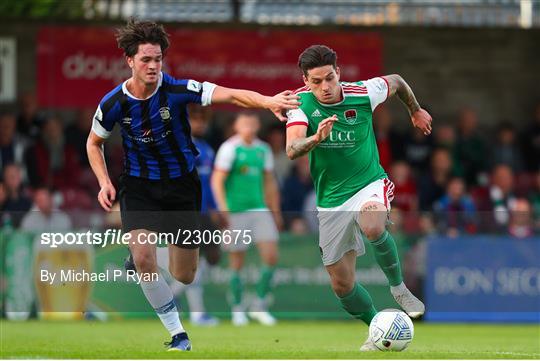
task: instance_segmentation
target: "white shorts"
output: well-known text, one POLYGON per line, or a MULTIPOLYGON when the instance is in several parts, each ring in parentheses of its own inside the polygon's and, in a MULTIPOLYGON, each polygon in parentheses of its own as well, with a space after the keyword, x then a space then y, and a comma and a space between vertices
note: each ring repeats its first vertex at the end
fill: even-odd
POLYGON ((394 184, 389 179, 385 178, 373 182, 363 188, 340 206, 329 208, 324 208, 318 207, 319 229, 319 244, 322 260, 325 266, 331 265, 339 261, 347 251, 354 250, 359 257, 364 254, 365 250, 360 227, 358 223, 359 212, 366 203, 372 201, 384 204, 389 212, 391 208, 390 203, 393 199, 394 184))
POLYGON ((230 229, 234 231, 242 230, 242 233, 238 242, 232 242, 228 244, 223 243, 222 248, 226 251, 244 251, 248 249, 250 245, 252 243, 271 242, 278 242, 279 234, 274 219, 271 213, 268 209, 261 209, 235 213, 230 213, 230 229), (243 242, 244 234, 251 234, 251 242, 249 243, 243 242))

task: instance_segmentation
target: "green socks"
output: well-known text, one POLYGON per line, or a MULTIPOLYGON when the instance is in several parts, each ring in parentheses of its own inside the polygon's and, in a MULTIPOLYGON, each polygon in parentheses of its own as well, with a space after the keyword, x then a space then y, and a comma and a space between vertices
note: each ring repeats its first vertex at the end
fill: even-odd
POLYGON ((359 284, 355 283, 353 290, 347 295, 343 297, 338 297, 342 305, 343 309, 353 316, 355 318, 360 319, 365 322, 368 326, 373 318, 377 312, 373 304, 372 299, 367 290, 359 284))
POLYGON ((241 305, 242 301, 242 287, 243 289, 242 282, 240 277, 240 273, 237 271, 233 271, 231 276, 230 283, 230 288, 232 296, 232 300, 233 306, 241 305))
POLYGON ((396 244, 395 241, 388 231, 385 230, 381 236, 377 240, 370 242, 373 246, 376 260, 379 265, 386 276, 391 286, 397 286, 403 282, 403 278, 396 244))
MULTIPOLYGON (((275 269, 275 267, 263 266, 260 272, 260 277, 256 287, 257 296, 263 300, 270 290, 271 286, 271 283, 275 269)), ((242 303, 242 299, 243 287, 241 279, 240 272, 236 271, 232 271, 230 282, 230 289, 232 297, 232 302, 233 306, 239 305, 242 303)))
POLYGON ((275 267, 269 266, 263 266, 261 269, 260 273, 260 277, 256 287, 257 294, 260 299, 264 299, 268 292, 270 291, 272 278, 274 273, 275 267))

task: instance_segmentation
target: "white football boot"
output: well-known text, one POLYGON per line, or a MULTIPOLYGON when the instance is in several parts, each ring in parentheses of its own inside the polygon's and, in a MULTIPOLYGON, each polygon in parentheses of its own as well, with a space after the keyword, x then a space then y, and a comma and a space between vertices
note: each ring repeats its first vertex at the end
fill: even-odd
POLYGON ((232 310, 232 324, 235 326, 244 326, 248 324, 249 320, 244 309, 240 306, 234 306, 232 310))
POLYGON ((261 324, 267 326, 271 326, 275 325, 277 321, 276 321, 275 317, 271 315, 268 311, 250 311, 248 314, 250 318, 257 321, 261 324))
POLYGON ((360 351, 364 352, 367 351, 380 351, 371 340, 371 339, 368 334, 368 338, 360 348, 360 351))
POLYGON ((396 301, 408 315, 412 318, 417 318, 423 315, 425 311, 425 307, 423 303, 409 291, 403 283, 400 285, 395 287, 391 287, 391 293, 396 301))
POLYGON ((275 317, 271 315, 268 311, 267 305, 268 303, 267 299, 256 298, 253 301, 252 305, 248 314, 249 317, 263 325, 267 326, 271 326, 275 325, 277 321, 276 321, 275 317))

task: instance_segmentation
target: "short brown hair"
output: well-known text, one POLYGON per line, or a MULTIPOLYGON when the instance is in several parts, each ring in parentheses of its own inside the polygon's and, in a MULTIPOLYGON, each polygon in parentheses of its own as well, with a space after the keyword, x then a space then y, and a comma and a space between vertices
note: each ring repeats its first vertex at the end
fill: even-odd
POLYGON ((301 55, 299 56, 298 65, 306 77, 308 70, 318 67, 328 65, 332 65, 334 69, 337 67, 337 55, 335 51, 328 47, 324 45, 312 45, 303 51, 301 55))
POLYGON ((125 27, 117 30, 116 38, 119 48, 123 49, 125 55, 132 58, 137 52, 140 44, 155 44, 160 45, 162 52, 164 55, 169 46, 168 34, 164 30, 163 26, 151 21, 140 21, 134 18, 130 18, 125 27))

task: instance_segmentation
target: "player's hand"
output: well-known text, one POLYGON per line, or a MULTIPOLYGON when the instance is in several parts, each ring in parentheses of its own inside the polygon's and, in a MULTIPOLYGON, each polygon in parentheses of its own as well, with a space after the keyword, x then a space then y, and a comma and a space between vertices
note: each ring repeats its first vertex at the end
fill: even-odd
POLYGON ((116 191, 113 185, 109 183, 109 184, 106 185, 102 187, 98 194, 98 200, 100 204, 105 211, 110 212, 116 197, 116 191))
POLYGON ((334 124, 337 120, 337 115, 334 114, 333 116, 326 118, 319 123, 318 127, 317 132, 314 136, 316 141, 319 143, 325 140, 330 134, 334 124))
POLYGON ((300 97, 290 90, 286 90, 272 97, 268 97, 268 103, 267 108, 272 111, 279 120, 283 122, 287 121, 287 117, 283 113, 284 111, 292 109, 297 109, 301 103, 299 101, 300 97))
POLYGON ((426 136, 431 134, 432 128, 431 124, 432 122, 432 118, 430 114, 425 110, 421 108, 415 112, 411 115, 411 119, 414 126, 422 131, 425 136, 426 134, 426 136))

